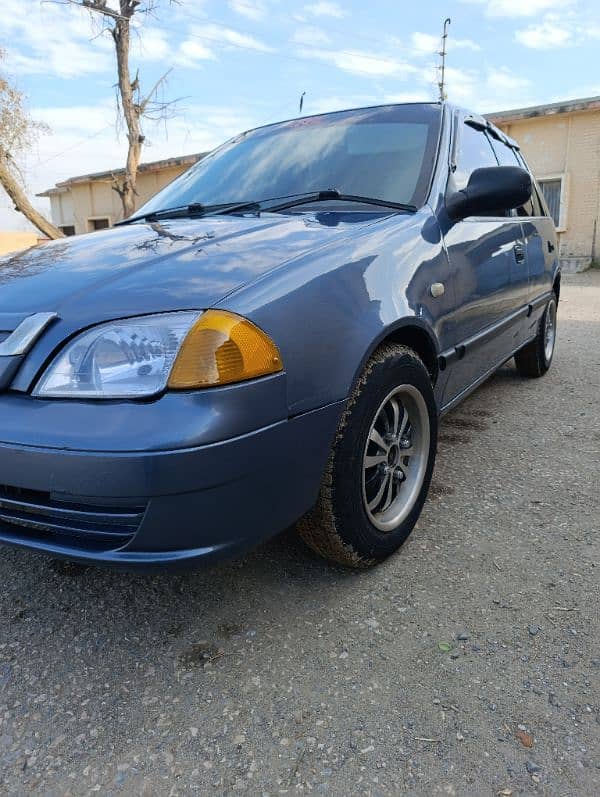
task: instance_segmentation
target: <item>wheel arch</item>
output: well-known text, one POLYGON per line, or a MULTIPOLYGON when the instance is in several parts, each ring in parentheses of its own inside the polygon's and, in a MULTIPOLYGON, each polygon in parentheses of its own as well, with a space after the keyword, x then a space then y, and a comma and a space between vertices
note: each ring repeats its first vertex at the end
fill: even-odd
POLYGON ((556 275, 554 279, 553 286, 553 290, 557 298, 557 303, 560 299, 561 277, 561 272, 559 271, 556 275))
POLYGON ((423 322, 415 318, 409 318, 400 321, 392 326, 385 328, 373 342, 363 359, 353 381, 353 385, 362 372, 366 363, 376 350, 382 346, 389 343, 404 345, 410 348, 418 354, 427 368, 433 385, 435 386, 439 373, 439 347, 433 331, 423 322))

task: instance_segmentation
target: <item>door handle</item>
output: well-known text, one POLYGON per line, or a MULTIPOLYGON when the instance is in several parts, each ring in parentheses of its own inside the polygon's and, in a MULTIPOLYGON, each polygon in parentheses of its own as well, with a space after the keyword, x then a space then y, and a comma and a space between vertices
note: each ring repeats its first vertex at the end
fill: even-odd
POLYGON ((522 243, 517 243, 514 247, 514 253, 515 259, 517 263, 523 263, 525 260, 525 249, 522 243))
POLYGON ((555 246, 549 239, 547 242, 548 252, 551 253, 555 250, 555 246))

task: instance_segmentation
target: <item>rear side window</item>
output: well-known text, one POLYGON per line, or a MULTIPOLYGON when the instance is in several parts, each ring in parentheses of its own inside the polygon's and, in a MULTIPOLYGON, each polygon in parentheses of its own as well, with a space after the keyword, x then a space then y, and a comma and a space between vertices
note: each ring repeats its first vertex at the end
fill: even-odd
POLYGON ((549 214, 552 218, 557 228, 561 226, 561 207, 562 185, 562 178, 553 178, 540 181, 540 188, 549 210, 549 214))
MULTIPOLYGON (((493 139, 491 142, 495 153, 501 166, 517 166, 524 168, 528 171, 522 160, 519 160, 516 150, 497 139, 493 139)), ((531 199, 527 204, 517 209, 516 213, 520 216, 531 216, 536 215, 533 203, 531 199)))
POLYGON ((494 167, 498 164, 489 140, 485 132, 478 130, 467 124, 463 124, 460 129, 460 136, 456 170, 454 175, 457 191, 465 188, 472 173, 476 168, 494 167))
MULTIPOLYGON (((537 187, 534 181, 531 200, 525 205, 517 211, 520 216, 545 216, 546 214, 542 201, 541 201, 537 187)), ((519 151, 514 151, 519 166, 526 170, 531 176, 531 171, 527 165, 519 151)), ((532 181, 534 179, 532 174, 532 181)))
POLYGON ((515 150, 497 139, 492 139, 492 146, 501 166, 522 166, 522 163, 519 163, 515 150))

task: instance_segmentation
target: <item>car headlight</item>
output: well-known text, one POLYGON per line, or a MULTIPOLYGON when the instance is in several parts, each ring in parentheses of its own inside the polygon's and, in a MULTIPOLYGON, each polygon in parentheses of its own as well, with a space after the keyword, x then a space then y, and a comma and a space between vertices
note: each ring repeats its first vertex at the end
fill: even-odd
POLYGON ((264 332, 247 320, 227 311, 209 310, 200 315, 196 312, 174 312, 101 324, 75 337, 57 356, 45 372, 34 390, 34 396, 49 398, 94 398, 109 399, 150 397, 166 390, 187 390, 233 383, 281 371, 283 366, 277 347, 264 332))

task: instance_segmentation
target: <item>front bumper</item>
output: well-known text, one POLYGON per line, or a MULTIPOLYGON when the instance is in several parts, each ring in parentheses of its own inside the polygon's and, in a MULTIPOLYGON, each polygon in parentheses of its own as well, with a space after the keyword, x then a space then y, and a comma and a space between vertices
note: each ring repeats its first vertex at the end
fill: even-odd
POLYGON ((144 569, 183 566, 227 557, 252 546, 292 524, 314 504, 342 406, 340 402, 290 419, 285 419, 229 439, 186 448, 143 451, 99 451, 71 450, 0 442, 0 542, 34 549, 75 560, 144 569))

